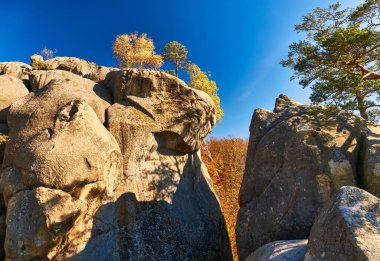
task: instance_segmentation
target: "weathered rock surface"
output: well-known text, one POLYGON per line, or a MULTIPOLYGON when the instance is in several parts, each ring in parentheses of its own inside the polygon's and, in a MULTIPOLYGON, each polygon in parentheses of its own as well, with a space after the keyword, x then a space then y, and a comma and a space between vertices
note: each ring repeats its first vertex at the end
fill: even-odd
MULTIPOLYGON (((124 174, 126 178, 126 192, 113 207, 122 218, 117 220, 119 230, 108 234, 106 238, 115 237, 127 238, 122 247, 108 246, 109 251, 120 248, 125 250, 117 256, 124 260, 142 259, 147 260, 178 260, 182 259, 199 260, 231 260, 232 258, 225 224, 216 195, 212 188, 209 176, 197 153, 192 153, 199 149, 205 136, 210 132, 215 122, 214 105, 210 98, 203 93, 189 88, 181 81, 166 74, 147 70, 142 71, 128 70, 111 73, 106 80, 112 87, 115 103, 108 110, 108 127, 120 145, 124 160, 124 174)), ((86 259, 93 258, 95 249, 103 248, 100 240, 81 253, 80 257, 86 259)), ((115 255, 114 251, 108 255, 115 255)))
MULTIPOLYGON (((34 70, 28 75, 33 92, 11 104, 8 120, 10 140, 7 144, 0 181, 1 202, 0 229, 6 230, 5 247, 6 260, 231 260, 232 256, 224 219, 207 171, 197 152, 215 123, 215 107, 211 99, 204 93, 188 87, 180 80, 161 72, 129 70, 119 72, 106 69, 76 58, 59 57, 44 62, 48 70, 34 70), (117 103, 112 105, 111 89, 117 103), (93 81, 102 81, 101 85, 93 81)), ((0 242, 4 237, 4 232, 0 231, 0 242)))
POLYGON ((303 261, 306 251, 307 244, 308 240, 286 240, 282 241, 277 241, 269 243, 263 246, 258 249, 253 253, 246 258, 245 261, 303 261))
POLYGON ((27 95, 29 92, 21 80, 13 76, 9 75, 0 75, 0 122, 2 123, 6 123, 7 121, 7 114, 9 110, 10 105, 17 100, 27 95))
MULTIPOLYGON (((113 137, 101 123, 92 108, 82 100, 73 100, 59 111, 52 126, 40 131, 30 139, 24 141, 18 152, 19 157, 15 157, 11 167, 5 169, 1 175, 0 186, 7 210, 7 231, 5 241, 6 258, 14 260, 53 259, 57 256, 80 251, 83 244, 87 242, 91 235, 98 208, 116 197, 122 189, 123 180, 122 173, 122 156, 118 145, 113 137)), ((100 231, 109 228, 101 225, 100 231)))
POLYGON ((40 55, 35 54, 30 57, 30 65, 33 67, 31 68, 42 66, 40 65, 44 64, 44 60, 42 56, 40 55))
MULTIPOLYGON (((109 111, 111 121, 116 117, 115 114, 119 114, 123 115, 123 121, 136 122, 140 125, 145 125, 146 131, 154 134, 159 147, 159 151, 163 153, 177 152, 184 153, 189 153, 194 152, 200 148, 205 137, 211 130, 215 122, 215 105, 209 96, 201 91, 187 87, 185 83, 177 78, 166 73, 150 70, 145 70, 129 69, 131 70, 118 71, 109 73, 106 81, 112 89, 114 100, 118 104, 114 104, 109 111)), ((112 124, 109 122, 112 133, 112 124)))
POLYGON ((10 139, 9 146, 6 147, 6 151, 4 159, 4 166, 10 166, 17 160, 20 148, 23 148, 25 142, 34 137, 39 133, 43 131, 48 132, 52 129, 58 113, 62 107, 74 100, 78 100, 82 99, 88 103, 95 112, 101 122, 105 122, 105 110, 110 104, 99 96, 94 91, 82 86, 81 81, 69 80, 56 80, 51 82, 48 86, 37 91, 33 92, 13 103, 10 109, 8 117, 8 124, 10 128, 10 139))
POLYGON ((365 131, 361 141, 359 149, 360 153, 360 164, 361 178, 362 180, 360 185, 367 191, 373 194, 378 197, 380 197, 380 126, 369 126, 365 131))
POLYGON ((363 190, 353 187, 342 187, 329 203, 322 211, 312 228, 309 239, 305 261, 320 260, 336 260, 359 261, 366 260, 371 261, 380 260, 380 199, 363 190))
POLYGON ((33 190, 28 190, 22 191, 13 196, 8 203, 7 218, 7 227, 5 245, 6 255, 9 260, 46 260, 52 256, 48 254, 63 238, 62 234, 66 234, 72 220, 76 217, 85 203, 70 196, 71 195, 60 190, 52 190, 47 188, 39 187, 33 190))
POLYGON ((12 165, 21 171, 21 177, 23 184, 30 188, 42 186, 66 191, 70 191, 74 188, 85 184, 108 179, 107 184, 114 188, 118 175, 114 173, 121 170, 120 149, 114 138, 104 127, 93 110, 86 104, 84 100, 73 100, 58 112, 52 125, 34 134, 32 139, 29 139, 24 142, 17 152, 17 156, 12 161, 12 165), (84 172, 87 175, 79 175, 84 172))
MULTIPOLYGON (((96 84, 92 81, 81 77, 68 71, 60 70, 33 70, 29 75, 29 77, 30 85, 33 91, 36 91, 44 87, 54 80, 77 80, 82 79, 84 83, 92 83, 92 86, 96 84)), ((85 88, 86 86, 90 84, 85 84, 85 88)))
POLYGON ((239 258, 244 259, 257 248, 269 242, 280 240, 290 240, 308 237, 310 229, 322 207, 326 205, 331 195, 342 186, 349 185, 356 185, 358 151, 357 145, 362 133, 353 125, 353 119, 339 114, 327 120, 320 116, 310 114, 315 108, 309 105, 302 105, 282 95, 277 99, 274 112, 261 109, 255 110, 250 127, 250 136, 245 173, 242 184, 239 200, 240 207, 236 229, 239 258))
POLYGON ((5 74, 18 78, 22 80, 26 80, 28 79, 29 71, 30 73, 32 69, 30 65, 20 62, 0 62, 0 75, 5 74))
POLYGON ((99 66, 92 62, 77 58, 73 57, 56 57, 45 61, 45 65, 47 70, 55 70, 57 69, 62 70, 69 71, 73 73, 92 80, 98 82, 104 80, 109 72, 117 70, 118 69, 105 67, 103 66, 99 66))
MULTIPOLYGON (((33 70, 29 75, 29 80, 31 88, 34 92, 48 85, 51 81, 62 80, 71 81, 75 83, 71 85, 81 86, 79 87, 86 90, 95 92, 98 96, 106 102, 105 104, 107 108, 111 104, 113 100, 112 95, 108 87, 104 86, 89 79, 84 78, 77 75, 68 71, 60 70, 33 70)), ((72 86, 64 85, 71 88, 73 88, 72 86)))

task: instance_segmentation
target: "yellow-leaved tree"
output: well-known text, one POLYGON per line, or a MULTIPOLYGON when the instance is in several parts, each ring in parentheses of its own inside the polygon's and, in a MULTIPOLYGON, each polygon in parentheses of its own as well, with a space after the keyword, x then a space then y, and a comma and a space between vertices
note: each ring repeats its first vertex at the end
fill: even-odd
POLYGON ((121 68, 129 68, 129 67, 142 69, 147 68, 151 68, 155 69, 161 67, 163 60, 161 56, 155 53, 155 47, 151 38, 150 38, 144 33, 140 35, 137 33, 133 33, 128 35, 129 34, 118 35, 113 45, 113 52, 114 56, 118 61, 118 66, 121 68))
POLYGON ((187 70, 188 73, 190 78, 190 82, 189 85, 194 88, 197 89, 201 90, 205 92, 211 97, 214 102, 216 106, 216 118, 219 124, 224 113, 220 106, 220 99, 218 95, 218 88, 215 82, 209 79, 210 74, 208 74, 204 72, 196 65, 192 63, 188 65, 187 70))

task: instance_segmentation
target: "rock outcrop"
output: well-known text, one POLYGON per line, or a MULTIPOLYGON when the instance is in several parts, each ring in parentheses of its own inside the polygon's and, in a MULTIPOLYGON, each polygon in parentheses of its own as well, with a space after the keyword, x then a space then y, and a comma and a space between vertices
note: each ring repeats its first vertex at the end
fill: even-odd
POLYGON ((361 182, 360 186, 369 192, 373 194, 378 197, 380 197, 380 126, 370 126, 364 130, 364 134, 361 140, 359 148, 360 153, 359 158, 360 158, 360 162, 359 166, 361 174, 361 182))
POLYGON ((314 114, 317 108, 310 105, 302 105, 282 95, 277 100, 274 112, 261 109, 255 110, 250 127, 250 137, 245 172, 239 198, 240 209, 238 215, 236 232, 237 236, 237 244, 239 256, 242 260, 259 247, 267 243, 278 240, 304 239, 308 237, 311 228, 319 212, 332 196, 341 186, 356 185, 358 153, 357 145, 361 137, 361 132, 354 124, 354 118, 339 114, 327 119, 314 114))
POLYGON ((32 71, 32 67, 30 65, 20 62, 0 62, 0 75, 5 74, 18 78, 21 80, 28 80, 28 76, 31 71, 32 71))
POLYGON ((341 260, 354 261, 362 261, 366 260, 371 261, 380 260, 380 199, 359 188, 351 187, 342 187, 329 203, 322 211, 312 228, 310 235, 305 257, 305 261, 341 260))
POLYGON ((7 74, 1 75, 0 76, 0 123, 6 123, 7 121, 7 114, 9 110, 9 108, 12 103, 25 96, 30 93, 29 92, 28 90, 25 86, 21 80, 13 76, 7 74))
MULTIPOLYGON (((124 228, 123 232, 129 240, 124 246, 126 259, 169 260, 189 259, 198 260, 231 260, 231 254, 225 225, 215 193, 212 188, 210 179, 197 151, 206 135, 210 132, 215 122, 215 108, 210 98, 202 92, 189 88, 180 80, 167 74, 154 71, 125 70, 120 72, 113 72, 108 75, 106 80, 112 89, 115 103, 108 110, 108 128, 119 143, 123 156, 127 195, 117 204, 120 211, 127 211, 128 219, 120 221, 124 228), (161 221, 157 227, 157 220, 161 221)), ((87 252, 91 257, 92 251, 87 252)))
POLYGON ((104 80, 109 72, 118 70, 114 68, 110 68, 102 66, 98 66, 97 64, 81 59, 73 57, 55 57, 44 62, 47 70, 58 70, 56 69, 68 71, 78 75, 92 80, 98 82, 104 80))
POLYGON ((258 249, 253 253, 246 258, 245 261, 303 261, 305 256, 307 244, 307 240, 287 240, 282 241, 277 241, 269 243, 263 246, 258 249))
MULTIPOLYGON (((231 260, 232 256, 225 223, 219 203, 206 169, 200 159, 199 149, 215 123, 215 106, 210 97, 204 93, 190 88, 181 80, 164 73, 147 70, 113 70, 76 58, 59 57, 44 61, 44 70, 32 70, 28 72, 28 85, 32 87, 32 92, 12 103, 8 116, 10 142, 7 142, 0 180, 0 190, 2 197, 0 221, 0 242, 4 240, 5 260, 231 260)), ((31 61, 40 62, 40 57, 34 57, 31 61)))

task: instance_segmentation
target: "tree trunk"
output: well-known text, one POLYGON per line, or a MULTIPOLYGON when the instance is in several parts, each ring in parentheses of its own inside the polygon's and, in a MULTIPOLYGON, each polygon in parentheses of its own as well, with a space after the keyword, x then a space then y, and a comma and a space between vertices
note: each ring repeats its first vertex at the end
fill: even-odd
POLYGON ((360 115, 363 119, 368 120, 368 116, 365 106, 364 102, 364 98, 361 95, 357 94, 356 93, 357 104, 358 102, 358 107, 360 115))
POLYGON ((176 69, 175 67, 175 74, 177 78, 178 76, 178 61, 176 61, 175 65, 176 69))

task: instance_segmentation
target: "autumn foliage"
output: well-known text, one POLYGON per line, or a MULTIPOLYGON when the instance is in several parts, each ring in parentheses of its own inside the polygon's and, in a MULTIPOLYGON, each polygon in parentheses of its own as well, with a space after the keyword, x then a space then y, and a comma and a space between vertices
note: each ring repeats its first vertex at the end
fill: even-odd
POLYGON ((222 206, 222 211, 226 221, 235 261, 237 259, 236 241, 235 234, 235 227, 238 209, 239 209, 238 200, 238 196, 242 179, 243 178, 248 141, 240 138, 229 138, 217 139, 211 138, 202 149, 202 159, 207 168, 222 206))
POLYGON ((113 45, 113 52, 115 57, 118 61, 120 68, 126 68, 130 67, 142 69, 145 68, 160 68, 163 62, 161 55, 157 55, 155 52, 155 47, 152 39, 145 34, 140 35, 136 33, 133 33, 128 35, 129 34, 118 35, 113 45))

